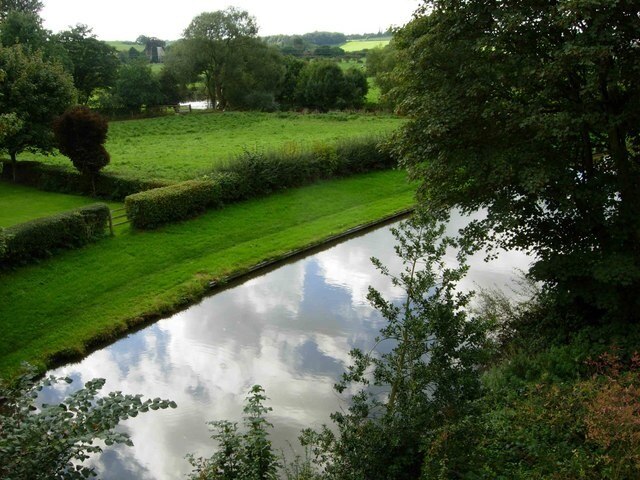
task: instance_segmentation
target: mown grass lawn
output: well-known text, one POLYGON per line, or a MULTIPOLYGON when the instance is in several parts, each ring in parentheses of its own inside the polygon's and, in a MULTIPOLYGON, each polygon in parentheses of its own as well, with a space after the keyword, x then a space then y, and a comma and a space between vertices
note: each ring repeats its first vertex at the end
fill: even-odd
POLYGON ((0 227, 6 227, 37 218, 76 208, 97 202, 107 203, 112 208, 118 208, 123 205, 115 202, 105 202, 87 197, 81 196, 47 192, 28 187, 13 184, 8 182, 0 181, 0 227))
POLYGON ((328 181, 211 211, 195 219, 148 232, 126 231, 79 250, 65 252, 39 264, 0 274, 0 377, 14 374, 23 360, 44 367, 60 352, 76 356, 86 351, 87 344, 96 339, 109 340, 146 318, 173 311, 205 294, 209 281, 245 269, 262 261, 320 240, 334 234, 403 209, 413 204, 413 187, 407 183, 405 173, 401 171, 383 171, 332 181, 328 181))
MULTIPOLYGON (((402 125, 403 120, 395 116, 340 113, 320 115, 289 113, 224 112, 196 112, 189 114, 146 119, 110 122, 108 139, 106 147, 111 156, 111 162, 104 170, 129 176, 178 181, 195 178, 210 171, 217 165, 246 150, 267 150, 287 148, 312 148, 316 145, 330 143, 343 139, 361 136, 376 136, 389 133, 402 125)), ((69 159, 59 154, 52 156, 36 156, 37 161, 73 168, 69 159)), ((27 159, 34 157, 24 153, 20 158, 27 159)))

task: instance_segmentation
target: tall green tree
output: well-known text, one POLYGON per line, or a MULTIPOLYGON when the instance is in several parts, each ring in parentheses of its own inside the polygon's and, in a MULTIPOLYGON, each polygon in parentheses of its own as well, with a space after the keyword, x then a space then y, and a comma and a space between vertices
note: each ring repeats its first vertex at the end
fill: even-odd
POLYGON ((399 137, 396 150, 414 178, 422 180, 420 200, 442 214, 457 205, 464 212, 486 211, 486 218, 472 222, 464 235, 473 244, 522 249, 536 255, 530 275, 541 281, 561 312, 584 323, 608 320, 637 321, 640 317, 640 102, 640 53, 640 25, 636 1, 574 0, 565 2, 436 0, 425 2, 415 19, 396 35, 397 46, 411 62, 402 62, 400 77, 401 108, 412 118, 399 137))
POLYGON ((194 18, 184 32, 185 43, 188 47, 186 53, 193 63, 193 70, 203 75, 209 99, 216 108, 223 109, 227 108, 228 100, 225 91, 231 79, 228 74, 227 69, 234 61, 240 51, 252 45, 251 41, 256 37, 258 30, 255 18, 247 12, 231 7, 225 10, 203 13, 194 18))
POLYGON ((289 109, 296 106, 296 91, 299 74, 305 66, 305 62, 291 55, 286 55, 283 62, 284 68, 284 74, 279 84, 276 99, 284 109, 289 109))
POLYGON ((15 11, 20 12, 33 14, 37 15, 42 8, 44 4, 39 0, 2 0, 0 3, 0 21, 4 21, 6 18, 9 12, 15 11))
POLYGON ((281 53, 276 47, 269 47, 261 39, 245 39, 245 48, 239 50, 227 66, 225 70, 226 83, 225 94, 227 105, 231 108, 237 109, 262 110, 270 111, 276 108, 275 95, 279 87, 285 72, 284 63, 281 53))
POLYGON ((380 90, 380 104, 384 107, 390 109, 395 109, 395 104, 392 92, 396 85, 395 72, 396 68, 401 62, 393 40, 383 48, 375 48, 368 51, 366 55, 366 72, 368 77, 372 77, 376 85, 380 90))
POLYGON ((78 94, 80 104, 86 104, 96 89, 112 87, 117 79, 120 62, 115 49, 104 42, 97 39, 90 28, 85 25, 79 24, 69 30, 61 32, 56 35, 56 40, 62 47, 66 55, 78 94))
POLYGON ((9 154, 13 164, 15 178, 15 166, 17 154, 24 151, 50 153, 54 147, 52 125, 53 119, 75 101, 76 93, 71 76, 66 73, 61 65, 43 60, 41 52, 27 52, 20 44, 9 47, 0 47, 0 113, 13 115, 12 126, 6 131, 4 140, 0 146, 0 150, 9 154))
POLYGON ((356 108, 362 105, 368 88, 366 78, 363 73, 355 69, 351 69, 344 73, 334 60, 320 60, 307 63, 301 70, 298 77, 296 92, 298 105, 326 112, 331 109, 356 108))
POLYGON ((48 53, 52 46, 49 41, 50 39, 50 32, 43 28, 41 18, 35 13, 11 10, 0 23, 0 44, 6 47, 18 44, 31 51, 44 50, 48 53))
POLYGON ((112 107, 116 110, 125 111, 129 113, 139 113, 143 106, 150 106, 157 105, 162 102, 162 97, 159 80, 155 77, 147 60, 143 59, 130 62, 120 68, 119 75, 113 90, 113 100, 114 104, 112 107))

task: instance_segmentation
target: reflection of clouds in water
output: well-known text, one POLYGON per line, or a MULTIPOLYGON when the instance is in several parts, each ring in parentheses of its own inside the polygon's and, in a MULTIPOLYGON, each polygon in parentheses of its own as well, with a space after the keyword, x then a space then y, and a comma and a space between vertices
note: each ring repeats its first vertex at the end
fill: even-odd
MULTIPOLYGON (((108 378, 104 391, 120 390, 126 393, 144 393, 145 397, 171 398, 178 404, 178 410, 147 413, 124 423, 136 447, 132 449, 110 449, 93 461, 105 478, 174 478, 182 476, 189 468, 184 458, 187 452, 209 456, 212 447, 206 422, 215 419, 240 419, 243 401, 251 385, 258 382, 264 386, 270 399, 268 403, 278 414, 271 420, 278 426, 273 439, 282 448, 305 426, 328 421, 328 414, 338 407, 332 384, 349 362, 348 351, 356 344, 367 344, 375 331, 363 332, 360 324, 351 322, 359 316, 353 312, 354 295, 344 284, 339 286, 325 280, 316 260, 309 258, 254 279, 236 288, 224 291, 169 319, 162 320, 150 327, 90 356, 79 364, 59 370, 57 374, 73 374, 83 381, 96 377, 108 378), (323 300, 319 303, 307 296, 311 294, 323 300)), ((351 271, 358 275, 357 261, 350 261, 351 271)), ((361 254, 369 269, 368 253, 361 254)), ((367 317, 375 318, 369 311, 367 317)))
POLYGON ((343 288, 351 293, 351 307, 354 315, 362 319, 363 315, 369 317, 373 309, 367 299, 369 286, 375 287, 386 299, 397 299, 402 297, 403 293, 401 289, 392 285, 388 278, 380 274, 372 264, 370 258, 375 256, 394 273, 400 271, 403 262, 395 255, 393 247, 395 240, 389 229, 385 228, 367 234, 368 240, 380 246, 374 254, 365 242, 359 245, 356 240, 350 243, 350 248, 332 249, 319 253, 316 257, 324 278, 327 283, 343 288))
MULTIPOLYGON (((497 289, 503 291, 510 296, 514 295, 513 289, 517 287, 517 278, 521 276, 519 272, 528 270, 531 260, 531 256, 519 251, 500 251, 495 252, 499 255, 497 259, 485 262, 487 251, 479 251, 467 259, 467 263, 470 267, 466 277, 461 280, 459 287, 461 291, 479 290, 480 288, 489 289, 497 289)), ((485 217, 485 212, 480 212, 467 216, 462 216, 455 210, 444 234, 455 235, 472 220, 477 220, 485 217)), ((448 264, 454 264, 456 255, 452 252, 448 252, 446 258, 448 264)))
MULTIPOLYGON (((210 455, 213 446, 206 422, 218 419, 241 420, 243 401, 251 385, 257 382, 264 387, 270 399, 266 405, 273 407, 274 443, 284 449, 287 441, 294 441, 302 427, 329 422, 328 414, 340 407, 340 400, 331 387, 350 362, 349 352, 354 346, 369 349, 383 321, 366 300, 368 286, 372 285, 388 299, 399 299, 402 292, 376 271, 368 258, 376 256, 395 273, 401 269, 401 263, 393 251, 394 240, 388 229, 381 229, 279 269, 208 298, 187 310, 155 324, 89 356, 79 364, 61 368, 54 374, 72 376, 83 382, 96 377, 108 378, 103 392, 119 389, 125 393, 141 393, 147 398, 168 398, 178 403, 178 409, 150 412, 125 422, 123 426, 131 435, 135 448, 110 449, 92 461, 99 466, 102 478, 144 478, 165 479, 182 477, 189 469, 184 454, 210 455)), ((505 274, 495 269, 479 276, 494 279, 505 274)), ((65 386, 56 388, 55 393, 60 396, 72 390, 65 386)), ((44 392, 48 402, 55 392, 44 392)), ((81 381, 75 381, 70 388, 78 388, 81 381)))
POLYGON ((302 287, 305 277, 305 260, 269 272, 269 282, 265 282, 263 277, 253 278, 242 285, 243 294, 243 301, 250 304, 254 313, 260 315, 275 311, 286 312, 287 318, 297 315, 299 306, 305 293, 302 287))

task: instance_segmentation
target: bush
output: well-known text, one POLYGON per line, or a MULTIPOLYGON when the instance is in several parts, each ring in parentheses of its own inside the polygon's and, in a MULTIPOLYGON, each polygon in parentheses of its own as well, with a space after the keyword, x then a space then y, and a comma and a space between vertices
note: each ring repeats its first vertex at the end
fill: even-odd
MULTIPOLYGON (((16 183, 31 186, 43 190, 61 193, 67 193, 93 195, 93 186, 90 179, 76 172, 61 167, 46 165, 33 161, 22 161, 16 163, 16 183)), ((167 185, 166 182, 155 180, 143 180, 125 177, 107 173, 102 173, 95 181, 95 195, 101 198, 122 201, 126 196, 143 191, 167 185)), ((0 178, 12 180, 12 170, 6 162, 1 169, 0 178)), ((0 166, 4 164, 0 161, 0 166)))
POLYGON ((107 138, 108 126, 106 119, 96 112, 91 111, 87 106, 76 106, 68 109, 54 121, 54 133, 60 152, 69 157, 77 170, 86 175, 94 182, 99 171, 109 163, 110 157, 104 146, 107 138))
POLYGON ((394 167, 396 163, 389 152, 381 146, 377 138, 360 138, 341 142, 333 145, 318 144, 309 149, 296 149, 268 152, 246 151, 219 170, 222 172, 235 174, 242 182, 238 187, 244 198, 260 196, 282 189, 301 186, 320 180, 394 167))
POLYGON ((237 424, 224 420, 209 422, 214 432, 211 438, 217 441, 219 445, 218 450, 209 458, 196 457, 190 454, 186 457, 194 468, 189 478, 193 480, 225 479, 230 480, 274 480, 278 478, 277 473, 279 465, 278 459, 272 448, 272 444, 268 436, 268 430, 274 426, 264 418, 273 408, 262 405, 267 398, 263 388, 255 384, 250 390, 243 409, 245 432, 240 432, 237 424))
POLYGON ((214 189, 214 182, 207 180, 202 181, 192 180, 127 196, 125 200, 125 204, 127 215, 134 227, 144 229, 154 228, 162 224, 188 218, 201 212, 214 203, 213 193, 214 189))
POLYGON ((105 231, 109 215, 109 207, 104 204, 94 204, 82 208, 30 221, 6 228, 0 232, 0 265, 5 266, 20 263, 25 263, 35 259, 50 256, 55 250, 62 249, 76 248, 86 244, 100 237, 105 231))

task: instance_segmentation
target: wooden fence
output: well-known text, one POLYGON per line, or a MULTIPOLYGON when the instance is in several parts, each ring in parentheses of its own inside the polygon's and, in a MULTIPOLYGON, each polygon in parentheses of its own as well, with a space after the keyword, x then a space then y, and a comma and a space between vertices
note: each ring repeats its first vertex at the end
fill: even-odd
POLYGON ((125 207, 113 210, 110 210, 109 221, 109 227, 111 236, 114 236, 114 227, 130 223, 130 221, 127 217, 125 210, 125 207), (119 220, 118 223, 114 223, 115 220, 119 220))

